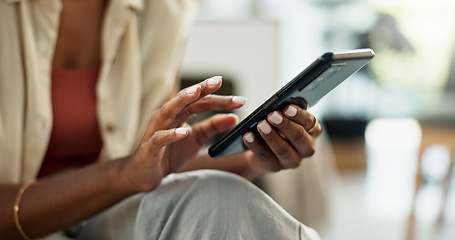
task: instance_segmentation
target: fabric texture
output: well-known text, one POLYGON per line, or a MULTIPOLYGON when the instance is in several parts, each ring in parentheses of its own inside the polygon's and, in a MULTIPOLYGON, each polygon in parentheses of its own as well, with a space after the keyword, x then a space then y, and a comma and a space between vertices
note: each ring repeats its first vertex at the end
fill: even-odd
POLYGON ((86 222, 77 235, 77 239, 117 240, 126 239, 144 240, 157 239, 192 239, 196 240, 215 239, 256 240, 275 239, 320 239, 315 231, 297 221, 285 211, 264 192, 248 181, 234 174, 213 170, 201 170, 185 173, 172 174, 166 177, 157 189, 149 193, 136 195, 124 201, 110 209, 86 222))
POLYGON ((85 166, 96 161, 102 148, 102 142, 97 121, 95 88, 99 71, 96 69, 79 69, 75 70, 71 69, 57 70, 52 70, 52 89, 53 127, 46 154, 37 178, 65 169, 85 166))
MULTIPOLYGON (((102 160, 117 158, 130 154, 140 139, 152 112, 161 106, 174 90, 183 49, 196 15, 199 0, 110 0, 103 20, 101 57, 102 63, 96 88, 98 121, 104 146, 102 160)), ((47 149, 53 122, 51 100, 51 64, 57 36, 61 6, 61 0, 0 0, 0 36, 2 40, 0 47, 0 111, 0 183, 19 183, 36 177, 47 149)))

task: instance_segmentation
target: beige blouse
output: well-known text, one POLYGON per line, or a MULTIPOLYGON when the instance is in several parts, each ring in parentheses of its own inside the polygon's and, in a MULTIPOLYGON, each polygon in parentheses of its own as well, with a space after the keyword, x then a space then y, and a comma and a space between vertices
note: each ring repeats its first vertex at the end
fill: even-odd
MULTIPOLYGON (((104 152, 108 160, 130 154, 141 137, 152 112, 159 107, 175 87, 175 80, 184 46, 197 11, 198 0, 110 0, 105 16, 102 34, 102 64, 96 92, 99 123, 105 148, 104 152)), ((61 5, 60 0, 0 0, 0 183, 18 183, 35 177, 40 167, 47 148, 52 128, 51 83, 50 79, 51 65, 57 34, 61 5)))

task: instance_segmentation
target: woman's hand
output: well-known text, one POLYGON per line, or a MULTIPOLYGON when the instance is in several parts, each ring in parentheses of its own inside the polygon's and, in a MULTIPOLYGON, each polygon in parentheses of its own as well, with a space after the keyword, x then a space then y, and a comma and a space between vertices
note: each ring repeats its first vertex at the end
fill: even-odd
POLYGON ((313 155, 315 151, 315 141, 322 131, 321 126, 315 116, 295 105, 289 105, 281 112, 276 110, 268 115, 267 120, 263 120, 259 122, 257 127, 261 136, 255 136, 253 132, 247 132, 243 137, 245 143, 251 151, 244 153, 250 167, 257 173, 254 175, 260 175, 269 172, 275 172, 284 169, 291 168, 295 168, 299 166, 302 159, 313 155), (265 141, 259 141, 258 137, 262 137, 265 141))
POLYGON ((192 126, 190 126, 186 123, 193 115, 212 110, 227 110, 241 107, 245 103, 246 99, 239 97, 209 95, 219 89, 221 85, 221 77, 216 76, 206 80, 199 84, 187 88, 181 91, 172 99, 164 104, 162 108, 153 113, 145 133, 136 151, 129 157, 124 159, 125 163, 123 174, 127 182, 137 191, 150 191, 157 187, 163 178, 170 173, 175 172, 196 156, 199 150, 211 137, 217 133, 226 131, 234 126, 237 121, 237 116, 230 114, 216 115, 192 126))

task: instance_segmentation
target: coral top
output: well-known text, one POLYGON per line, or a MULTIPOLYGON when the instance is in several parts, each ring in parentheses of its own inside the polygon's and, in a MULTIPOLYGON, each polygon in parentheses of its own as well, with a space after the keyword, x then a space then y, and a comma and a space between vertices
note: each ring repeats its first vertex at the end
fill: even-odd
POLYGON ((99 127, 97 119, 96 102, 96 95, 95 90, 99 71, 94 69, 67 69, 61 70, 52 70, 52 88, 53 126, 47 151, 39 173, 37 177, 42 177, 49 174, 66 169, 81 167, 94 162, 98 158, 102 148, 102 141, 99 127))

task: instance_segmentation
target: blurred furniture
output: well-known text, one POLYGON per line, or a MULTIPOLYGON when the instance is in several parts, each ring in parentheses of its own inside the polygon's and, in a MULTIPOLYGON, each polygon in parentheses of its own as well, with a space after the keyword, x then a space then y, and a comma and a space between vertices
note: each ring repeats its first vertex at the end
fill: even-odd
POLYGON ((442 197, 443 201, 442 206, 439 211, 435 226, 435 232, 441 229, 444 219, 444 212, 446 208, 446 204, 449 188, 450 179, 453 177, 453 168, 455 152, 455 124, 443 123, 438 124, 434 123, 430 123, 423 121, 421 124, 422 134, 421 145, 419 151, 418 165, 415 178, 415 187, 412 202, 411 210, 407 222, 407 226, 405 239, 410 240, 417 239, 415 235, 416 231, 416 203, 419 191, 424 183, 424 178, 422 168, 422 157, 425 150, 432 145, 445 145, 450 151, 450 163, 445 176, 442 181, 443 191, 443 195, 442 197))
POLYGON ((333 151, 335 158, 336 167, 341 171, 346 171, 357 170, 364 171, 366 168, 366 161, 367 159, 365 145, 365 140, 364 136, 366 127, 369 121, 365 119, 355 118, 350 119, 344 118, 329 118, 325 117, 321 119, 324 126, 324 130, 328 135, 332 144, 333 151))

